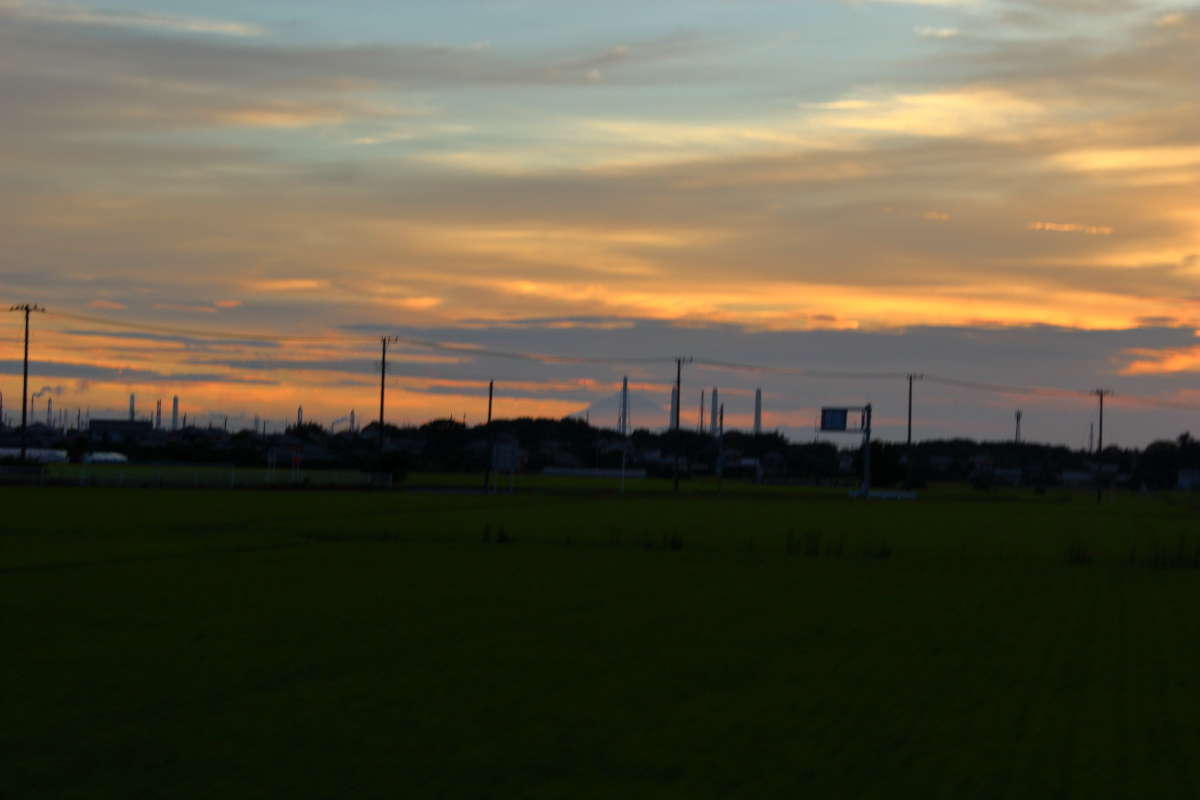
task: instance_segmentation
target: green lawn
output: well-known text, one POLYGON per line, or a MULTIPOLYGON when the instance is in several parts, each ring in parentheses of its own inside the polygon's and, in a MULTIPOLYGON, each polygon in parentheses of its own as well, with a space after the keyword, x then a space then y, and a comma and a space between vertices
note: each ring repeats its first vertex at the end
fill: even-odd
POLYGON ((842 491, 615 497, 9 488, 0 490, 7 516, 0 534, 0 686, 0 798, 198 797, 880 798, 1193 797, 1200 791, 1200 634, 1200 513, 1190 498, 1111 498, 1098 507, 1088 494, 984 494, 941 489, 914 503, 851 503, 842 491))

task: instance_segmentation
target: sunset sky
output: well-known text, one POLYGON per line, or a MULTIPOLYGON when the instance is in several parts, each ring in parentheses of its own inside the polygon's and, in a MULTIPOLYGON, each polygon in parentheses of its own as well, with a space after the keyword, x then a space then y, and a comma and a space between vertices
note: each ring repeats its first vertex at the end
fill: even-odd
MULTIPOLYGON (((1200 212, 1200 5, 1139 0, 793 0, 281 2, 68 3, 0 0, 0 301, 41 303, 53 313, 34 317, 32 387, 60 407, 114 415, 136 391, 142 413, 177 393, 194 419, 305 416, 327 424, 354 408, 364 422, 377 413, 380 334, 499 350, 662 363, 550 363, 395 344, 387 415, 396 423, 485 413, 487 379, 498 380, 498 415, 563 415, 591 408, 592 421, 613 426, 620 376, 636 385, 635 422, 662 427, 675 355, 797 369, 928 374, 967 381, 1068 390, 1115 389, 1105 439, 1128 446, 1200 428, 1200 212)), ((730 426, 749 426, 754 387, 767 396, 766 426, 808 440, 818 405, 872 401, 884 438, 904 437, 905 380, 734 371, 692 364, 684 375, 684 424, 695 424, 701 388, 722 387, 730 426)), ((1006 394, 925 382, 916 385, 916 436, 1009 437, 1015 408, 1024 408, 1026 438, 1083 446, 1096 404, 1084 394, 1006 394)), ((0 384, 7 416, 20 403, 21 318, 13 312, 0 325, 0 384)))

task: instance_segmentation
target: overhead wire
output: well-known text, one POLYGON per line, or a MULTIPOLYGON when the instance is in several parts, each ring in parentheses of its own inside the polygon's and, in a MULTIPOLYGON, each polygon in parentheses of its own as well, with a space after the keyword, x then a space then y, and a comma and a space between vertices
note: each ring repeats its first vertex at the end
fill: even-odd
POLYGON ((205 330, 181 327, 132 322, 61 311, 47 311, 48 316, 129 330, 204 339, 247 341, 270 343, 283 343, 287 342, 304 343, 338 341, 335 337, 268 335, 254 333, 205 330))
POLYGON ((699 358, 695 358, 694 363, 698 365, 716 369, 773 374, 785 374, 809 377, 861 379, 876 379, 883 380, 904 378, 908 373, 894 372, 874 372, 826 370, 792 367, 779 367, 699 358))
POLYGON ((950 378, 924 373, 923 380, 930 382, 957 388, 1006 394, 1051 396, 1049 397, 1069 397, 1073 398, 1088 397, 1092 393, 1085 391, 1047 387, 1008 385, 950 378))
MULTIPOLYGON (((418 337, 400 335, 387 337, 392 342, 418 349, 467 356, 508 359, 550 364, 634 365, 673 364, 677 357, 658 356, 642 357, 601 357, 571 356, 536 352, 487 348, 467 343, 447 342, 418 337)), ((47 309, 48 316, 128 330, 201 339, 273 343, 324 343, 358 341, 358 336, 328 336, 268 335, 259 333, 224 331, 134 322, 84 314, 47 309)), ((711 369, 829 379, 872 380, 895 380, 907 378, 910 373, 818 369, 767 365, 695 357, 690 363, 711 369)), ((954 378, 924 372, 921 376, 925 381, 955 388, 1003 394, 1081 399, 1091 397, 1095 392, 1052 387, 1011 385, 954 378)), ((1116 402, 1200 412, 1200 405, 1135 395, 1118 395, 1116 402)), ((368 341, 364 334, 361 341, 368 341)))

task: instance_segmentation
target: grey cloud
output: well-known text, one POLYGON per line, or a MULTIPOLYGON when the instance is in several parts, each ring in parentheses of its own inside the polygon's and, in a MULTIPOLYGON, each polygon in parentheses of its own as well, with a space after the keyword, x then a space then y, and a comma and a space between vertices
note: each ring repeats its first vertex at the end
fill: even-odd
POLYGON ((215 340, 198 338, 191 336, 133 331, 96 329, 67 329, 62 332, 72 336, 102 337, 112 339, 122 339, 138 341, 167 342, 182 344, 205 349, 237 347, 252 347, 260 349, 275 349, 280 347, 279 343, 255 339, 251 340, 225 339, 215 340))
POLYGON ((585 55, 545 52, 533 55, 512 55, 486 49, 414 44, 337 46, 293 46, 201 39, 171 39, 134 33, 91 34, 17 21, 6 26, 0 37, 13 71, 35 71, 49 55, 81 74, 118 77, 151 76, 144 84, 176 82, 177 88, 197 95, 205 86, 245 89, 353 91, 374 86, 419 87, 554 85, 584 85, 592 82, 589 71, 601 67, 648 65, 689 55, 703 45, 694 36, 678 35, 601 49, 585 55))

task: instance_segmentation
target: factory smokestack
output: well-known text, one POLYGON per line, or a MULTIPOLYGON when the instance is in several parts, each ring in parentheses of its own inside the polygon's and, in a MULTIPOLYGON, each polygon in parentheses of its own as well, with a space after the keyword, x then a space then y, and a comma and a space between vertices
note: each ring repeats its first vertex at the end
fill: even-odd
POLYGON ((171 430, 174 431, 178 429, 179 425, 179 397, 173 395, 172 413, 171 430))
POLYGON ((46 423, 48 427, 53 427, 53 410, 52 397, 47 397, 46 423))
POLYGON ((156 401, 155 419, 154 426, 155 430, 160 430, 162 426, 162 402, 161 398, 156 401))
POLYGON ((135 421, 135 394, 131 393, 129 401, 129 421, 135 421))
POLYGON ((754 418, 754 435, 759 436, 762 432, 762 389, 756 388, 754 418))

